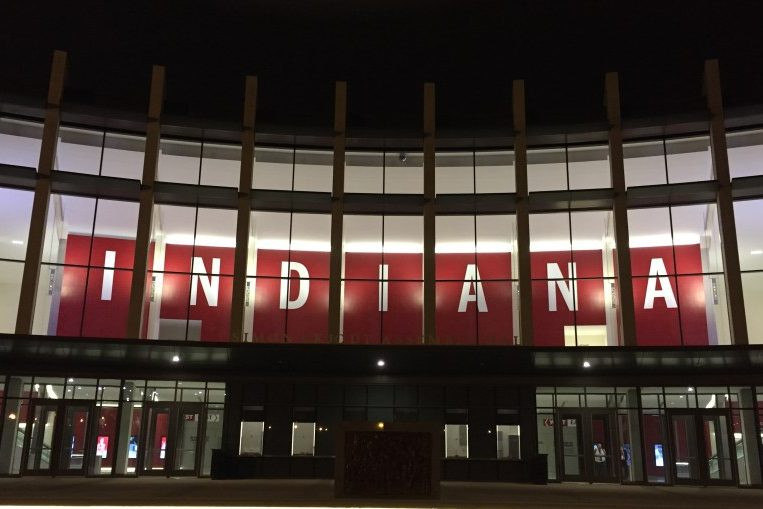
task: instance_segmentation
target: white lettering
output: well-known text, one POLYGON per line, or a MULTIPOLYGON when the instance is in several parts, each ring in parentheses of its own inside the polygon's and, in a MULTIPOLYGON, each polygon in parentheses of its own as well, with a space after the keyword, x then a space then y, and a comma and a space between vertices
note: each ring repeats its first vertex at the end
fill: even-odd
POLYGON ((653 309, 655 298, 664 298, 667 309, 677 308, 677 304, 673 290, 669 280, 664 262, 662 258, 652 258, 650 263, 649 276, 659 276, 657 277, 649 277, 645 298, 644 309, 653 309), (660 289, 655 288, 659 279, 660 289))
POLYGON ((309 274, 305 265, 298 262, 292 262, 282 261, 281 268, 280 300, 279 309, 297 309, 303 306, 308 298, 309 290, 309 274), (290 285, 294 284, 298 285, 298 293, 296 299, 292 300, 289 299, 290 289, 290 285), (299 279, 288 279, 293 271, 297 273, 299 279))
POLYGON ((200 281, 202 290, 209 306, 216 307, 218 303, 220 263, 220 258, 212 258, 212 276, 206 277, 207 272, 204 263, 201 257, 194 257, 192 269, 194 273, 192 276, 190 305, 197 305, 197 288, 200 281))
POLYGON ((480 278, 479 272, 475 264, 468 264, 466 269, 459 303, 458 312, 462 313, 466 311, 468 303, 476 300, 478 312, 486 312, 488 311, 480 278), (472 293, 472 285, 475 285, 475 293, 472 293))
POLYGON ((548 293, 549 311, 557 311, 556 289, 558 288, 569 311, 578 311, 578 296, 576 274, 576 263, 568 262, 568 273, 572 280, 571 282, 567 283, 562 274, 558 263, 547 263, 548 293))
POLYGON ((389 264, 379 264, 379 274, 378 305, 378 309, 380 312, 384 312, 388 311, 388 274, 389 264))
POLYGON ((101 299, 105 301, 110 301, 112 298, 114 272, 113 268, 115 265, 115 251, 106 250, 105 253, 103 277, 101 299))

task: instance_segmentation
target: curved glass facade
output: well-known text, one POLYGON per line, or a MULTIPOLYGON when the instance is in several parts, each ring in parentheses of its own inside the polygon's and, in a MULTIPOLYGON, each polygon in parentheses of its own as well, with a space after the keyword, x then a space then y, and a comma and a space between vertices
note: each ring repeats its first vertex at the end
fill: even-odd
MULTIPOLYGON (((246 268, 238 275, 234 267, 239 219, 235 194, 240 181, 242 146, 218 141, 161 138, 148 252, 135 253, 139 226, 139 182, 143 172, 145 135, 61 126, 43 239, 28 239, 42 127, 40 123, 4 117, 0 120, 1 206, 5 211, 0 235, 3 299, 0 332, 14 331, 27 242, 43 243, 32 332, 47 335, 126 338, 131 288, 134 257, 147 257, 147 272, 140 338, 229 342, 232 307, 243 306, 243 340, 250 342, 330 342, 332 264, 339 260, 339 343, 416 344, 424 343, 426 258, 433 259, 435 343, 554 346, 624 346, 619 313, 620 281, 627 277, 633 289, 636 346, 717 345, 732 344, 722 238, 710 143, 707 135, 625 141, 623 162, 627 197, 627 246, 617 246, 609 147, 587 143, 527 148, 531 296, 521 296, 515 158, 512 147, 483 150, 439 150, 435 156, 434 250, 425 252, 424 153, 405 150, 346 151, 343 163, 344 192, 337 196, 333 151, 293 147, 256 146, 254 154, 246 268), (520 337, 520 307, 531 307, 533 338, 520 337), (617 249, 630 250, 630 273, 618 270, 617 249), (235 278, 246 279, 243 303, 232 299, 235 278), (332 211, 332 200, 341 202, 340 215, 332 211)), ((733 208, 750 343, 763 343, 763 326, 755 312, 763 295, 763 250, 757 218, 762 210, 763 138, 758 130, 728 132, 728 154, 734 201, 733 208)))

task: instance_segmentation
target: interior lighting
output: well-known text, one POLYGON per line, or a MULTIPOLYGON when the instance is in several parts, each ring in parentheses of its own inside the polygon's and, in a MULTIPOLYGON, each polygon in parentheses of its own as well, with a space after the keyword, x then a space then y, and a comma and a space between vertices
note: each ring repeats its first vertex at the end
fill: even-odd
POLYGON ((11 413, 8 415, 8 419, 10 420, 14 420, 16 419, 16 415, 15 413, 11 413))
POLYGON ((180 361, 180 359, 179 355, 173 355, 172 360, 172 362, 176 363, 180 361))
POLYGON ((21 240, 12 240, 11 243, 15 245, 22 245, 25 243, 21 240))
POLYGON ((687 390, 689 392, 694 392, 694 388, 692 387, 688 387, 687 390))
POLYGON ((379 359, 376 364, 379 367, 384 367, 386 363, 385 362, 383 359, 379 359))
POLYGON ((591 366, 591 365, 589 361, 584 361, 582 366, 584 367, 582 368, 590 368, 591 366))
POLYGON ((378 422, 377 424, 377 428, 380 429, 384 429, 384 425, 385 426, 383 422, 378 422))
POLYGON ((749 251, 751 255, 759 255, 763 254, 763 250, 756 249, 756 250, 749 251))

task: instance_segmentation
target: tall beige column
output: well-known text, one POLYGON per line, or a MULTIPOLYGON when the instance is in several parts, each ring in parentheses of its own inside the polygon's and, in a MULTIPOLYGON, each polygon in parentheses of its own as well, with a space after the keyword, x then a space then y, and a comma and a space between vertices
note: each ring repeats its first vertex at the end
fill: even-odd
POLYGON ((34 315, 42 255, 51 184, 50 177, 55 165, 60 117, 60 107, 67 65, 67 53, 56 50, 53 55, 40 153, 26 253, 15 330, 16 334, 31 334, 33 330, 34 315))
POLYGON ((345 169, 346 115, 347 104, 346 97, 346 82, 338 81, 335 86, 334 130, 333 153, 333 160, 331 226, 331 240, 329 295, 328 320, 329 341, 338 344, 341 340, 341 318, 343 239, 343 212, 345 169))
POLYGON ((255 142, 255 125, 257 94, 257 78, 253 76, 247 76, 245 81, 244 108, 241 138, 242 144, 237 209, 237 220, 236 241, 230 324, 230 342, 241 342, 245 339, 244 328, 244 316, 246 295, 247 269, 251 212, 251 193, 253 173, 255 142))
POLYGON ((435 84, 425 82, 424 89, 423 132, 424 182, 424 208, 423 212, 424 232, 423 274, 424 278, 423 303, 424 342, 429 345, 437 342, 435 311, 436 313, 435 290, 435 138, 436 117, 435 84))
POLYGON ((636 346, 635 317, 630 253, 627 208, 627 200, 624 169, 622 127, 621 122, 618 73, 610 72, 605 75, 605 103, 609 128, 608 138, 610 170, 614 196, 613 211, 615 240, 616 246, 616 264, 618 280, 618 287, 617 304, 620 321, 620 337, 622 346, 636 346))
POLYGON ((511 254, 517 257, 518 276, 519 286, 519 330, 520 336, 519 340, 521 345, 530 346, 534 345, 532 313, 532 289, 530 255, 529 209, 529 198, 527 168, 527 147, 524 80, 514 80, 512 86, 512 99, 513 119, 516 199, 516 221, 517 225, 516 252, 511 254))
POLYGON ((145 297, 148 257, 151 243, 154 201, 154 184, 156 175, 160 145, 160 122, 163 104, 165 73, 165 67, 154 65, 152 71, 150 95, 147 120, 146 141, 141 189, 133 271, 128 317, 127 338, 140 338, 145 297))
POLYGON ((717 205, 722 248, 731 338, 731 344, 748 345, 748 337, 736 230, 727 149, 720 77, 718 61, 714 59, 705 61, 704 84, 709 115, 710 144, 713 170, 718 184, 717 205))

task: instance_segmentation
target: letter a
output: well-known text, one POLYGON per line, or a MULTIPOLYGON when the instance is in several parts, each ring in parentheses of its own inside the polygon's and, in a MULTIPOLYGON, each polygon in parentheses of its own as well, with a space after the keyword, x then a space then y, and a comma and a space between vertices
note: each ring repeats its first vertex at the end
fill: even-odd
POLYGON ((669 280, 664 262, 662 258, 652 258, 650 263, 649 276, 659 276, 657 277, 649 277, 645 298, 644 309, 653 309, 655 298, 663 298, 667 308, 677 308, 677 304, 673 290, 669 280), (655 289, 659 278, 660 290, 655 289))
POLYGON ((480 278, 479 272, 475 264, 468 264, 466 269, 459 303, 458 312, 464 313, 467 308, 468 302, 476 301, 478 312, 486 312, 488 311, 480 278), (470 293, 473 283, 475 287, 475 293, 470 293))

